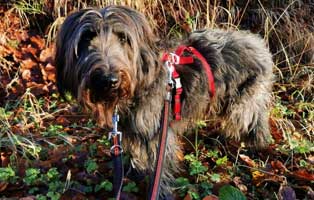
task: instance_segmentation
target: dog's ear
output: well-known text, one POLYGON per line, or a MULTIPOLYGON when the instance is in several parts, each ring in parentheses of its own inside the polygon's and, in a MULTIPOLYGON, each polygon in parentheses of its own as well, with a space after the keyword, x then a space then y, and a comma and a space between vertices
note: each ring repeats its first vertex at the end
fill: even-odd
POLYGON ((140 51, 140 63, 143 74, 147 75, 148 74, 150 70, 155 70, 155 69, 158 65, 157 61, 156 60, 156 55, 155 55, 150 51, 144 48, 141 48, 140 51))

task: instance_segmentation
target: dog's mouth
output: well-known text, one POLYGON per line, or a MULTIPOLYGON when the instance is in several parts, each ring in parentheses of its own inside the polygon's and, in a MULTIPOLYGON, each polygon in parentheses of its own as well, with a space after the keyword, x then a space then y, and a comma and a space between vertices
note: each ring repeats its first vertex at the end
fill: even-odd
POLYGON ((131 83, 130 79, 128 75, 125 71, 121 71, 112 73, 105 73, 100 69, 95 69, 90 75, 87 87, 90 91, 90 98, 92 103, 102 102, 109 103, 115 102, 118 100, 122 100, 126 99, 131 96, 131 83))
POLYGON ((89 75, 83 82, 84 83, 80 87, 80 91, 79 100, 82 105, 86 108, 92 112, 96 119, 99 126, 106 127, 112 127, 112 116, 114 108, 118 105, 123 105, 128 99, 132 98, 134 85, 130 84, 132 83, 131 78, 128 72, 121 70, 116 73, 104 73, 102 69, 97 69, 92 72, 89 75))

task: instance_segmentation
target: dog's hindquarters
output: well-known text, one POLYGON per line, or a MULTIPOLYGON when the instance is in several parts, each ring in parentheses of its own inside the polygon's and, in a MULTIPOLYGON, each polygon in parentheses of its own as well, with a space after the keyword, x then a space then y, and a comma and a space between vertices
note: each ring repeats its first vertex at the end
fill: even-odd
MULTIPOLYGON (((191 34, 188 41, 188 45, 190 45, 197 49, 206 59, 210 65, 214 75, 216 91, 216 95, 213 99, 209 99, 208 116, 217 128, 228 137, 234 138, 238 140, 245 140, 250 146, 261 147, 265 146, 270 138, 268 120, 268 109, 271 97, 271 90, 273 79, 272 68, 273 64, 271 55, 263 40, 259 37, 251 33, 240 31, 227 31, 215 30, 207 30, 197 31, 191 34)), ((195 94, 189 94, 187 95, 195 96, 195 94)), ((201 104, 197 106, 205 106, 201 104)))

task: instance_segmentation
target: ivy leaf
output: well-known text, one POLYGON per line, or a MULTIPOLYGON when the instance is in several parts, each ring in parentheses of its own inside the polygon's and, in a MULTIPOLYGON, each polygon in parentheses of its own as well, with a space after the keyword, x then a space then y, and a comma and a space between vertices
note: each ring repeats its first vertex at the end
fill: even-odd
POLYGON ((106 180, 102 182, 101 183, 101 184, 96 185, 95 188, 95 192, 97 192, 101 190, 101 189, 105 189, 103 190, 110 192, 108 191, 112 191, 113 185, 110 181, 106 180))
POLYGON ((138 192, 139 190, 139 188, 137 187, 135 182, 131 182, 129 183, 123 187, 123 191, 126 192, 131 192, 129 193, 134 192, 138 192))
POLYGON ((229 199, 238 200, 246 200, 246 198, 242 192, 238 189, 230 185, 226 185, 221 188, 220 187, 219 194, 219 199, 222 200, 231 200, 229 199))

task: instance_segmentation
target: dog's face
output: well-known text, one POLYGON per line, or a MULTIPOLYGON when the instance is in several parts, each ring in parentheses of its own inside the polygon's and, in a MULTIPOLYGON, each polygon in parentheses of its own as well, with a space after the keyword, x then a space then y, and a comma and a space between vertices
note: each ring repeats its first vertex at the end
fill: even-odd
POLYGON ((99 124, 110 126, 111 124, 112 111, 116 105, 121 109, 127 105, 133 97, 137 89, 148 87, 154 80, 155 75, 159 70, 158 56, 155 44, 155 37, 149 25, 143 16, 136 11, 129 8, 117 6, 112 6, 99 10, 90 9, 82 10, 72 14, 67 18, 62 26, 57 39, 56 57, 57 75, 57 86, 62 95, 66 91, 71 92, 84 106, 89 108, 97 117, 99 124))

